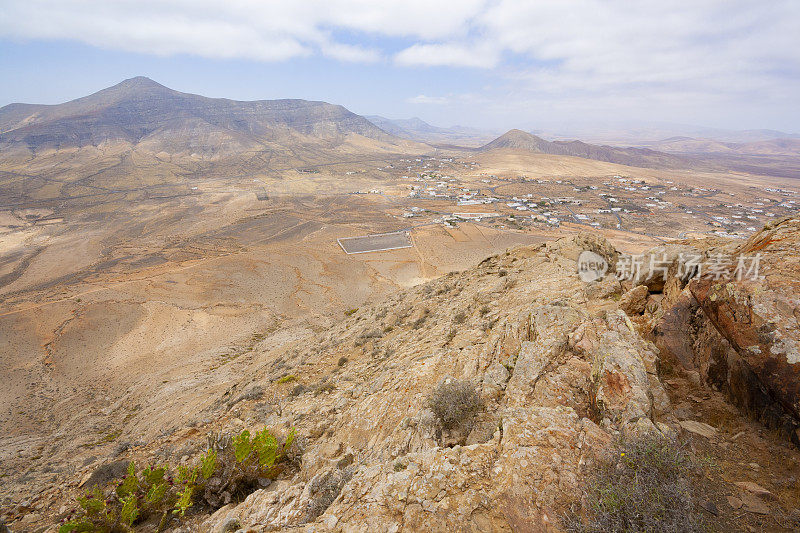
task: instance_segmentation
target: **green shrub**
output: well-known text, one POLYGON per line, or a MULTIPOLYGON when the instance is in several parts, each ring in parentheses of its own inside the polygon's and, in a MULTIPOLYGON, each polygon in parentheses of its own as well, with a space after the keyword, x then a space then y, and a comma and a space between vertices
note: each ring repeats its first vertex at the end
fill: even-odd
POLYGON ((708 529, 700 510, 697 499, 698 487, 691 480, 696 469, 691 456, 676 440, 653 436, 634 440, 620 445, 606 457, 601 458, 586 491, 587 510, 584 519, 574 513, 564 517, 568 531, 581 533, 620 532, 655 532, 662 533, 703 531, 708 529))
POLYGON ((277 380, 278 385, 279 384, 283 384, 293 382, 297 380, 296 376, 292 375, 286 375, 277 380))
POLYGON ((148 466, 140 470, 132 460, 128 466, 127 473, 112 491, 103 492, 98 486, 78 499, 79 508, 60 525, 59 533, 76 533, 81 532, 114 533, 130 531, 135 524, 157 520, 159 532, 173 520, 182 518, 189 509, 196 506, 218 508, 230 498, 244 496, 257 487, 262 480, 274 478, 288 459, 295 437, 293 428, 282 444, 264 428, 251 438, 247 429, 238 435, 218 437, 211 434, 207 452, 200 456, 193 467, 179 466, 175 469, 165 465, 148 466))
POLYGON ((471 423, 475 415, 485 406, 473 383, 467 381, 451 380, 440 383, 434 390, 429 399, 429 405, 443 429, 451 429, 471 423))

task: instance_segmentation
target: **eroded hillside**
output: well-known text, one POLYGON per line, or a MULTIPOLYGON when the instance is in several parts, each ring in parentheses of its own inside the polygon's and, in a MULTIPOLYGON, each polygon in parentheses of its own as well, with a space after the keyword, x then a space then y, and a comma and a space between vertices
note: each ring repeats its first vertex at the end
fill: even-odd
MULTIPOLYGON (((771 381, 733 339, 722 342, 713 336, 749 335, 741 328, 716 319, 706 322, 701 312, 714 316, 718 299, 702 296, 703 278, 689 281, 644 270, 637 288, 612 276, 586 284, 575 273, 579 252, 592 249, 613 266, 621 257, 606 240, 588 233, 533 247, 520 247, 486 259, 474 269, 451 274, 395 295, 374 306, 348 312, 346 318, 324 330, 284 329, 255 340, 251 351, 235 360, 238 370, 227 388, 205 388, 197 375, 197 394, 174 428, 167 423, 170 413, 138 412, 131 406, 112 406, 108 409, 131 412, 118 445, 98 445, 75 450, 68 461, 46 459, 58 456, 54 445, 37 450, 44 459, 36 469, 24 469, 24 461, 7 460, 5 515, 21 531, 44 529, 75 516, 73 499, 94 484, 102 489, 132 461, 193 465, 207 448, 206 436, 267 428, 281 439, 296 429, 293 460, 254 487, 246 497, 221 494, 218 510, 198 502, 180 522, 174 518, 166 528, 187 531, 265 531, 294 528, 310 531, 556 531, 593 512, 587 495, 604 457, 618 445, 645 437, 680 442, 693 462, 681 481, 693 487, 691 511, 707 526, 719 530, 789 531, 798 528, 800 454, 790 441, 796 418, 792 379, 798 296, 794 271, 800 220, 788 220, 763 230, 740 249, 710 239, 677 245, 706 255, 760 251, 764 278, 755 282, 729 280, 722 285, 731 294, 752 290, 752 309, 770 323, 758 340, 766 369, 784 364, 781 380, 771 381), (447 424, 430 402, 435 389, 445 383, 469 383, 480 401, 447 424), (781 407, 779 423, 737 399, 744 397, 735 373, 709 372, 724 360, 750 377, 781 407), (691 358, 664 345, 663 327, 687 293, 694 295, 694 328, 672 329, 691 358), (43 489, 31 493, 34 477, 43 489)), ((136 527, 154 531, 159 521, 143 514, 136 527)), ((673 269, 679 248, 665 250, 673 269)), ((154 393, 169 394, 169 390, 152 383, 154 393)))

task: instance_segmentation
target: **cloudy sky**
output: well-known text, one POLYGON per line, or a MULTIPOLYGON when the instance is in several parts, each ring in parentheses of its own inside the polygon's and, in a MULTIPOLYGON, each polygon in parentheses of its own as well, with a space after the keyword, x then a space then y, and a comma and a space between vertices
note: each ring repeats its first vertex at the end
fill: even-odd
POLYGON ((418 116, 439 125, 459 124, 492 128, 557 129, 558 125, 605 122, 638 124, 668 122, 737 129, 766 128, 800 133, 800 0, 638 0, 313 0, 1 0, 0 23, 0 106, 15 101, 54 103, 78 97, 140 74, 181 91, 240 99, 303 98, 341 103, 357 113, 402 117, 418 116))

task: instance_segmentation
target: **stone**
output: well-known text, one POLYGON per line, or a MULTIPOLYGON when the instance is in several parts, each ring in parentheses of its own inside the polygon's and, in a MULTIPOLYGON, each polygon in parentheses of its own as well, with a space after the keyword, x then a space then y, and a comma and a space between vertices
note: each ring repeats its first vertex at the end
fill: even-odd
POLYGON ((619 301, 619 308, 624 311, 627 315, 632 316, 641 314, 645 309, 649 292, 647 287, 643 285, 639 285, 624 293, 619 301))
POLYGON ((705 423, 693 420, 680 420, 678 423, 682 428, 690 432, 704 437, 710 439, 715 439, 718 433, 717 429, 710 425, 705 423))
POLYGON ((701 382, 724 392, 742 412, 772 429, 776 429, 789 440, 800 446, 800 330, 798 321, 800 300, 796 280, 800 279, 800 263, 797 259, 797 251, 800 247, 800 217, 772 222, 741 245, 707 252, 729 258, 731 266, 728 276, 701 276, 690 280, 680 292, 674 287, 661 317, 654 322, 652 333, 655 343, 663 353, 685 369, 699 373, 701 382), (759 256, 758 272, 745 270, 759 256), (741 257, 745 268, 737 271, 741 257))
POLYGON ((701 255, 695 247, 683 244, 672 243, 653 248, 643 254, 644 258, 632 281, 634 285, 644 285, 652 292, 660 292, 664 290, 670 278, 680 274, 676 269, 676 265, 682 253, 684 257, 701 255))
POLYGON ((735 482, 734 484, 741 489, 762 499, 767 500, 774 500, 777 498, 770 491, 764 488, 756 483, 748 481, 743 482, 735 482))
POLYGON ((740 499, 734 496, 726 496, 726 499, 729 505, 735 510, 737 510, 741 508, 744 504, 744 502, 740 499))
POLYGON ((753 494, 747 493, 742 495, 741 500, 743 503, 743 509, 751 513, 765 515, 770 513, 770 507, 760 498, 753 494))
POLYGON ((236 531, 240 528, 240 524, 238 518, 232 517, 228 517, 219 524, 213 531, 213 533, 232 533, 236 531))

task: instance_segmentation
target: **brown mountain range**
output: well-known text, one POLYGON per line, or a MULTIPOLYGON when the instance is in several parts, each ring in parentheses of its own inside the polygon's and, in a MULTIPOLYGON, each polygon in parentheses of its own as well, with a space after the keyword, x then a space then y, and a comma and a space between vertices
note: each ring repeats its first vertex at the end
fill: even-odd
POLYGON ((0 108, 0 146, 24 147, 33 151, 87 146, 120 141, 173 153, 188 150, 206 155, 263 148, 270 143, 287 144, 301 144, 310 140, 332 147, 344 143, 348 136, 356 136, 391 145, 401 144, 401 140, 385 132, 364 118, 340 106, 322 102, 295 99, 243 101, 207 97, 175 91, 144 77, 135 77, 88 96, 57 105, 13 104, 0 108))
POLYGON ((547 141, 537 136, 518 129, 512 129, 496 139, 480 148, 480 152, 506 148, 555 155, 571 156, 633 166, 646 167, 683 167, 690 163, 687 159, 657 151, 641 148, 625 148, 587 144, 581 141, 547 141))

